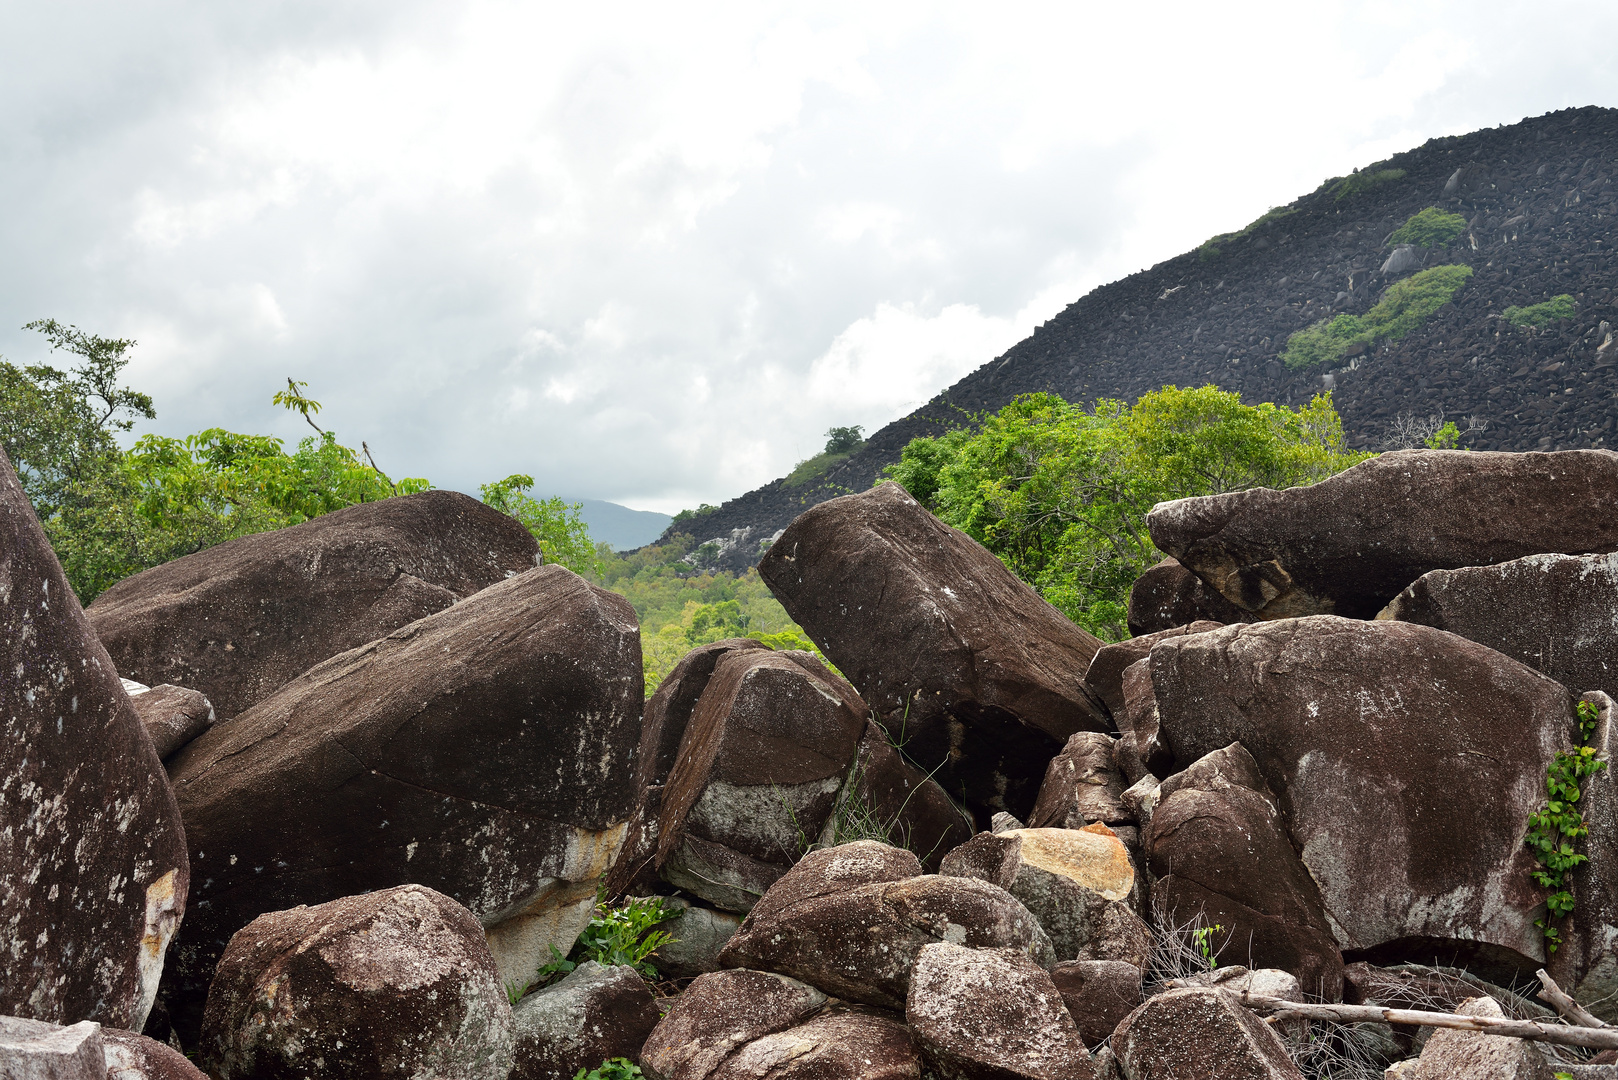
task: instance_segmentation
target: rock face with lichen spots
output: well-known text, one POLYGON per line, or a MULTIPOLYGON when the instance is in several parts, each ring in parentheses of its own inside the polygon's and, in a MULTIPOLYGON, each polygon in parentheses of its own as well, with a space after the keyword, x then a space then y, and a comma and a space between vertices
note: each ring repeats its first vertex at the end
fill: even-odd
POLYGON ((1413 581, 1432 570, 1491 565, 1542 553, 1586 554, 1618 551, 1618 454, 1604 449, 1522 454, 1444 450, 1410 450, 1385 453, 1312 485, 1279 491, 1262 488, 1162 503, 1146 518, 1152 540, 1240 608, 1268 619, 1324 614, 1370 619, 1413 581))
POLYGON ((309 668, 341 652, 368 643, 537 564, 538 544, 521 523, 458 492, 434 490, 341 509, 296 526, 232 540, 126 578, 96 598, 87 615, 122 676, 148 684, 173 683, 205 694, 223 717, 239 715, 309 668))
POLYGON ((1304 1080, 1277 1034, 1227 991, 1205 988, 1174 989, 1150 998, 1119 1025, 1112 1038, 1113 1049, 1126 1080, 1304 1080))
POLYGON ((907 755, 984 820, 998 810, 1028 816, 1050 757, 1078 730, 1106 731, 1112 726, 1106 709, 1081 677, 1101 643, 1060 614, 983 547, 930 514, 896 483, 826 501, 796 518, 759 563, 759 573, 786 609, 857 688, 907 755))
POLYGON ((160 758, 166 759, 217 721, 215 711, 207 698, 193 689, 164 684, 131 695, 131 700, 160 758))
POLYGON ((464 904, 483 923, 503 981, 523 981, 549 958, 549 946, 569 949, 592 911, 598 882, 616 855, 632 805, 631 766, 643 695, 639 636, 631 605, 558 565, 523 573, 367 646, 340 655, 312 669, 242 716, 216 725, 180 752, 170 769, 195 856, 195 914, 175 950, 164 994, 181 1040, 194 1039, 201 995, 229 936, 260 914, 410 882, 428 885, 464 904))
MULTIPOLYGON (((1148 660, 1160 738, 1181 767, 1237 741, 1247 750, 1276 799, 1288 838, 1319 889, 1326 916, 1343 950, 1369 950, 1372 959, 1456 963, 1480 972, 1530 973, 1545 961, 1542 935, 1533 922, 1546 893, 1531 882, 1534 860, 1524 842, 1529 817, 1545 803, 1545 773, 1556 752, 1570 748, 1575 704, 1565 687, 1497 652, 1443 631, 1407 623, 1314 617, 1238 626, 1158 642, 1148 660)), ((1161 804, 1153 813, 1153 832, 1161 832, 1161 804)))
POLYGON ((768 1035, 790 1029, 818 1013, 826 1003, 826 996, 815 988, 782 975, 746 970, 729 970, 698 976, 679 997, 642 1046, 640 1065, 651 1080, 704 1080, 721 1072, 728 1058, 743 1046, 768 1035))
POLYGON ((323 904, 262 915, 232 937, 210 988, 199 1053, 207 1072, 221 1080, 347 1080, 505 1080, 512 1068, 513 1030, 511 1008, 477 919, 448 897, 420 885, 407 885, 323 904))
POLYGON ((1147 570, 1131 587, 1127 612, 1127 624, 1133 639, 1167 631, 1204 621, 1212 621, 1222 624, 1257 620, 1254 615, 1237 607, 1206 582, 1172 558, 1165 558, 1147 570))
POLYGON ((154 1000, 167 946, 186 909, 189 867, 180 815, 159 758, 107 654, 88 624, 8 459, 0 452, 0 671, 0 716, 4 737, 0 755, 0 976, 0 1012, 52 1023, 92 1020, 123 1028, 140 1029, 154 1000))
POLYGON ((515 1043, 510 1080, 572 1080, 580 1069, 590 1070, 618 1056, 637 1062, 643 1044, 661 1018, 652 993, 635 969, 626 965, 603 966, 587 960, 558 982, 523 997, 513 1008, 515 1043))

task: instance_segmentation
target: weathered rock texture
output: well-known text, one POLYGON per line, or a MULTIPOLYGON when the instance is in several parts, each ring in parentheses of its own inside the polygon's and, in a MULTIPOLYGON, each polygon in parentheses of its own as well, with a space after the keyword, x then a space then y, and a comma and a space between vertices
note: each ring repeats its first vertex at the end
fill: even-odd
POLYGON ((121 674, 148 684, 175 683, 204 693, 224 716, 237 716, 310 667, 338 653, 376 639, 536 564, 538 548, 533 536, 515 520, 455 491, 431 491, 342 509, 294 527, 239 538, 137 574, 102 593, 89 608, 89 618, 121 674))
POLYGON ((105 1080, 208 1080, 205 1074, 181 1053, 170 1046, 134 1032, 113 1028, 103 1028, 101 1033, 105 1067, 105 1080))
POLYGON ((1521 454, 1412 449, 1383 454, 1318 483, 1282 491, 1259 489, 1160 503, 1146 519, 1154 543, 1198 574, 1235 605, 1269 619, 1318 614, 1371 618, 1411 582, 1432 570, 1488 565, 1542 553, 1600 553, 1618 550, 1618 454, 1603 449, 1521 454))
POLYGON ((456 898, 484 924, 504 981, 528 980, 555 945, 565 952, 588 920, 598 880, 615 857, 631 807, 630 761, 639 733, 642 679, 638 632, 628 601, 591 586, 561 566, 545 566, 521 574, 399 632, 320 664, 238 719, 218 724, 181 751, 170 767, 197 866, 196 911, 175 951, 165 992, 181 1040, 194 1039, 198 1000, 229 936, 260 914, 414 881, 456 898))
POLYGON ((1174 989, 1151 998, 1122 1022, 1114 1034, 1111 1043, 1125 1080, 1303 1080, 1276 1033, 1226 991, 1200 988, 1174 989))
POLYGON ((794 1027, 822 1010, 827 997, 811 986, 777 974, 734 969, 700 976, 687 987, 644 1043, 639 1063, 651 1080, 701 1080, 717 1074, 736 1050, 762 1037, 794 1027))
POLYGON ((1122 1020, 1142 1003, 1142 972, 1140 968, 1124 961, 1106 960, 1083 960, 1058 963, 1050 972, 1050 976, 1083 1040, 1088 1046, 1095 1046, 1108 1038, 1122 1020))
POLYGON ((638 1062, 642 1046, 661 1018, 650 989, 633 968, 621 965, 605 967, 588 960, 557 983, 522 998, 511 1011, 515 1038, 511 1080, 572 1080, 580 1069, 591 1070, 611 1058, 621 1057, 638 1062))
POLYGON ((13 1016, 0 1016, 0 1075, 12 1080, 103 1080, 107 1070, 103 1050, 102 1028, 97 1022, 83 1021, 67 1026, 13 1016))
POLYGON ((184 829, 164 769, 111 661, 85 619, 8 460, 0 453, 0 690, 0 953, 0 1012, 60 1024, 89 1019, 132 1030, 143 1026, 158 984, 167 946, 185 910, 189 875, 184 829))
POLYGON ((921 1080, 923 1061, 908 1027, 884 1013, 855 1006, 837 1006, 785 1031, 765 1035, 749 1043, 732 1055, 713 1075, 726 1080, 921 1080))
POLYGON ((847 841, 846 831, 858 834, 865 829, 885 831, 888 842, 916 852, 927 872, 936 871, 944 854, 970 838, 973 832, 972 815, 952 800, 937 783, 913 765, 892 745, 886 732, 869 720, 843 787, 837 795, 837 806, 820 835, 821 846, 833 846, 847 841))
POLYGON ((752 911, 720 955, 722 965, 772 971, 798 978, 840 998, 888 1008, 902 1008, 915 958, 926 945, 947 940, 977 948, 1020 949, 1044 968, 1055 963, 1048 937, 1027 909, 1006 891, 982 880, 934 875, 910 876, 915 857, 869 841, 811 854, 778 881, 752 911))
POLYGON ((1217 927, 1208 942, 1229 963, 1250 963, 1291 971, 1310 992, 1333 1001, 1341 996, 1343 963, 1316 885, 1290 841, 1281 820, 1277 800, 1252 757, 1237 743, 1213 752, 1162 783, 1143 844, 1154 879, 1152 903, 1172 924, 1217 927))
POLYGON ((693 978, 702 974, 719 970, 718 957, 724 946, 740 926, 742 919, 736 914, 699 906, 681 897, 661 897, 664 908, 673 913, 671 918, 660 924, 658 928, 670 934, 674 940, 662 946, 649 958, 661 976, 669 978, 693 978))
POLYGON ((165 759, 213 725, 216 719, 215 710, 207 698, 197 691, 169 684, 164 684, 131 695, 131 701, 160 758, 165 759))
POLYGON ((1094 1075, 1088 1051, 1049 974, 1019 952, 968 948, 947 942, 927 946, 917 957, 905 1007, 905 1016, 932 1070, 944 1080, 1002 1080, 1013 1077, 1035 1080, 1091 1080, 1094 1075))
MULTIPOLYGON (((1437 1029, 1425 1042, 1417 1065, 1401 1074, 1402 1080, 1551 1080, 1552 1070, 1543 1051, 1536 1044, 1519 1039, 1448 1029, 1437 1029)), ((1503 1010, 1492 998, 1479 997, 1462 1004, 1456 1011, 1462 1015, 1499 1018, 1504 1016, 1503 1010)))
POLYGON ((1100 733, 1080 732, 1070 738, 1059 755, 1050 761, 1028 824, 1036 828, 1082 829, 1092 823, 1133 824, 1136 817, 1121 802, 1127 784, 1117 762, 1116 740, 1100 733))
POLYGON ((1008 891, 1029 909, 1050 938, 1058 960, 1089 959, 1124 960, 1140 968, 1149 963, 1152 941, 1150 929, 1128 903, 1136 884, 1132 863, 1124 846, 1105 825, 1096 825, 1083 830, 1055 829, 1026 829, 980 834, 944 858, 942 873, 986 880, 1008 891))
POLYGON ((1377 616, 1436 627, 1491 647, 1564 684, 1576 693, 1594 689, 1618 695, 1618 555, 1573 556, 1549 554, 1531 556, 1494 565, 1428 572, 1406 588, 1377 616))
POLYGON ((372 1080, 504 1080, 512 1069, 512 1012, 477 919, 450 898, 420 885, 406 886, 261 916, 231 938, 209 992, 199 1056, 206 1070, 220 1080, 252 1080, 368 1077, 372 1080))
POLYGON ((1121 642, 1104 645, 1096 654, 1086 672, 1085 680, 1102 699, 1116 719, 1126 706, 1123 684, 1124 673, 1134 664, 1147 658, 1152 647, 1160 640, 1218 629, 1225 623, 1203 619, 1150 633, 1136 635, 1121 642))
MULTIPOLYGON (((1555 752, 1570 747, 1574 703, 1564 687, 1501 654, 1443 631, 1404 623, 1317 617, 1234 627, 1157 643, 1149 660, 1161 735, 1177 761, 1186 763, 1240 741, 1277 798, 1288 836, 1316 884, 1338 943, 1376 960, 1451 958, 1531 973, 1545 958, 1535 909, 1544 899, 1529 877, 1533 862, 1523 842, 1529 816, 1544 803, 1544 773, 1555 752)), ((1153 831, 1162 829, 1163 803, 1154 812, 1153 831)))
POLYGON ((939 522, 895 483, 825 502, 794 520, 760 563, 759 572, 792 616, 851 681, 911 758, 984 819, 1000 809, 1027 818, 1048 761, 1077 730, 1109 730, 1107 710, 1081 678, 1101 642, 1072 624, 973 540, 939 522))
POLYGON ((1132 584, 1127 612, 1127 624, 1134 639, 1205 621, 1212 621, 1221 624, 1255 621, 1255 616, 1233 604, 1201 578, 1172 558, 1166 558, 1150 568, 1132 584))

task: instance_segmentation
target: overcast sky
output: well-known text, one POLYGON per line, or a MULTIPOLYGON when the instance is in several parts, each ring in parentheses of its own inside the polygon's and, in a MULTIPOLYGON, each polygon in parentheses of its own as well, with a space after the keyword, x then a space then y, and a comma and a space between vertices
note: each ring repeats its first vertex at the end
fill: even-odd
POLYGON ((352 446, 367 439, 384 469, 464 490, 520 470, 537 476, 539 489, 669 512, 757 487, 819 449, 829 425, 881 426, 1003 350, 1091 288, 1172 256, 1356 167, 1427 140, 1582 104, 1618 105, 1618 5, 1608 3, 998 4, 633 5, 373 2, 118 3, 5 3, 0 68, 0 355, 20 363, 46 360, 43 339, 18 327, 43 316, 139 341, 127 381, 155 396, 159 418, 139 429, 180 436, 212 425, 298 438, 300 422, 269 404, 288 375, 308 381, 324 421, 352 446))

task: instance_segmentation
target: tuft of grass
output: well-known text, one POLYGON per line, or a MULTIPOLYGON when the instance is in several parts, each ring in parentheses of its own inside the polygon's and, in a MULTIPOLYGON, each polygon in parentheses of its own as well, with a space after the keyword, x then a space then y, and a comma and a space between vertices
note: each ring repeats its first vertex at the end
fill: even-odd
POLYGON ((1446 245, 1464 232, 1467 225, 1462 215, 1447 212, 1435 207, 1428 207, 1411 216, 1403 226, 1393 232, 1389 239, 1391 245, 1408 244, 1427 248, 1446 245))
POLYGON ((1501 315, 1514 326, 1541 328, 1556 320, 1572 317, 1576 311, 1576 303, 1574 297, 1568 294, 1561 294, 1541 303, 1528 306, 1508 306, 1501 315))
POLYGON ((1199 260, 1207 262, 1217 258, 1221 255, 1221 246, 1248 236, 1258 229, 1273 222, 1296 213, 1296 209, 1283 207, 1271 209, 1241 230, 1236 232, 1215 235, 1198 248, 1199 260))
POLYGON ((1406 174, 1405 170, 1395 168, 1353 173, 1339 181, 1333 189, 1334 201, 1339 201, 1365 193, 1385 184, 1403 179, 1406 174))
POLYGON ((1297 370, 1338 359, 1352 346, 1400 339, 1421 326, 1435 312, 1452 298, 1473 274, 1472 267, 1457 264, 1429 268, 1389 287, 1378 302, 1362 316, 1343 313, 1330 320, 1323 320, 1295 333, 1289 339, 1280 357, 1288 367, 1297 370))

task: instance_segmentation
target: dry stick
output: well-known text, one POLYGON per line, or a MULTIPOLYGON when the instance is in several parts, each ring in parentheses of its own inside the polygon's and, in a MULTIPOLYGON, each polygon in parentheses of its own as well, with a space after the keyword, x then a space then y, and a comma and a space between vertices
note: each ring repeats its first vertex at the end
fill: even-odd
POLYGON ((1305 1004, 1277 998, 1244 993, 1238 996, 1242 1004, 1257 1011, 1272 1012, 1271 1022, 1294 1018, 1349 1024, 1366 1022, 1436 1027, 1475 1031, 1498 1036, 1597 1049, 1618 1049, 1618 1029, 1543 1024, 1539 1022, 1367 1006, 1305 1004))
POLYGON ((1589 1028, 1606 1028, 1610 1026, 1588 1012, 1569 995, 1565 993, 1543 968, 1535 972, 1543 988, 1538 996, 1552 1004, 1558 1013, 1577 1025, 1589 1028))

